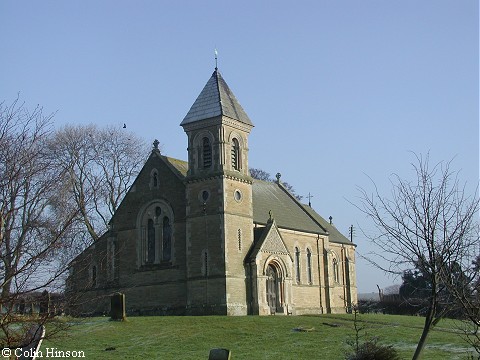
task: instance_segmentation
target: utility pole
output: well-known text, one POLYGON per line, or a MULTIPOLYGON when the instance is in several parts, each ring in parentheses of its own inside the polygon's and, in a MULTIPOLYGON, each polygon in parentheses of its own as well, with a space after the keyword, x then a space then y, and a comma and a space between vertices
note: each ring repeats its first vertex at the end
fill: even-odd
POLYGON ((352 224, 349 228, 349 231, 350 241, 353 242, 354 231, 354 227, 352 224))

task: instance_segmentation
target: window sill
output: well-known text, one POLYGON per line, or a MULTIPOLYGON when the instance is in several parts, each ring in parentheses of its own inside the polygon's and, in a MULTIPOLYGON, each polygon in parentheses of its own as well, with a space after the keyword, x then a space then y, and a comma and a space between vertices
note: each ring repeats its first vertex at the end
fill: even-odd
POLYGON ((137 272, 152 271, 168 269, 176 268, 177 267, 173 265, 172 262, 160 262, 162 263, 154 264, 144 264, 140 266, 137 270, 137 272))

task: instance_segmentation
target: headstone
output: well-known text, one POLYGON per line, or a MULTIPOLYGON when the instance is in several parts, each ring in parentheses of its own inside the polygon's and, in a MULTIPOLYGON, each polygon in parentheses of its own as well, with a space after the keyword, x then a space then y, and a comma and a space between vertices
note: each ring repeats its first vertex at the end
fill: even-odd
POLYGON ((121 293, 116 293, 111 296, 111 313, 110 311, 111 320, 122 320, 122 321, 126 319, 125 304, 125 294, 121 293))
POLYGON ((231 353, 228 349, 220 348, 214 348, 216 349, 211 349, 209 355, 209 360, 230 360, 231 358, 231 353))

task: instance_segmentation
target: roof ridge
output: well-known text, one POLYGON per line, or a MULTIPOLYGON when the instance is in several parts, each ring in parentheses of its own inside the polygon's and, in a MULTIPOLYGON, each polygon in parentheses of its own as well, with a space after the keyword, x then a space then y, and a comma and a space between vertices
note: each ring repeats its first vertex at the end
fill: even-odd
POLYGON ((323 229, 328 236, 329 232, 322 224, 321 224, 307 211, 302 203, 279 181, 275 182, 282 190, 288 194, 291 199, 295 202, 297 206, 299 206, 304 213, 322 229, 323 229))

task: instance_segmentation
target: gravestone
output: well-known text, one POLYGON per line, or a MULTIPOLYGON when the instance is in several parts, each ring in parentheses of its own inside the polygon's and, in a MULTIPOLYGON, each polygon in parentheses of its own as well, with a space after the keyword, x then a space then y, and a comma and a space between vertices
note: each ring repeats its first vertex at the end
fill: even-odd
POLYGON ((116 293, 111 296, 111 310, 110 312, 111 320, 118 320, 122 321, 126 319, 125 304, 125 294, 121 293, 116 293))
POLYGON ((211 349, 209 355, 209 360, 230 360, 231 358, 231 353, 228 349, 218 348, 214 348, 216 349, 211 349))

